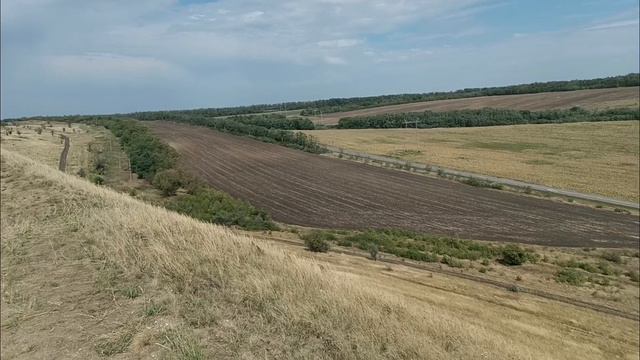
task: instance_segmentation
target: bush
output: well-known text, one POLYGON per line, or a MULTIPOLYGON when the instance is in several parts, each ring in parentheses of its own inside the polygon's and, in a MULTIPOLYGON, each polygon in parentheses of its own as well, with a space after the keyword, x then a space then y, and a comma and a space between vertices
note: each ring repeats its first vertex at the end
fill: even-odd
POLYGON ((90 181, 98 185, 103 185, 105 180, 103 176, 99 174, 94 174, 90 177, 90 181))
POLYGON ((95 170, 97 174, 104 175, 106 171, 107 165, 107 160, 103 156, 99 156, 94 159, 94 170, 95 170))
POLYGON ((556 274, 556 281, 561 283, 565 283, 576 286, 581 286, 587 279, 586 274, 581 271, 574 268, 565 268, 561 270, 556 274))
POLYGON ((626 274, 630 279, 632 281, 637 283, 640 282, 640 274, 638 271, 634 270, 630 271, 629 270, 626 274))
POLYGON ((153 185, 162 192, 164 196, 170 196, 175 195, 177 190, 179 189, 182 184, 182 177, 179 171, 172 169, 167 169, 169 170, 164 170, 157 173, 156 174, 153 179, 153 185))
POLYGON ((378 252, 379 254, 378 246, 375 244, 370 244, 369 247, 369 253, 371 257, 374 261, 378 259, 378 252))
POLYGON ((235 225, 247 230, 273 230, 277 229, 276 225, 272 222, 269 216, 266 212, 257 209, 245 202, 235 199, 224 193, 208 188, 200 188, 192 194, 176 197, 166 204, 167 208, 207 222, 230 226, 235 225))
POLYGON ((80 168, 77 172, 77 175, 80 177, 84 178, 86 176, 86 172, 85 172, 84 168, 80 168))
POLYGON ((330 241, 334 241, 338 238, 332 233, 328 231, 314 230, 314 231, 301 235, 301 239, 306 241, 307 239, 311 240, 330 241))
POLYGON ((500 262, 505 265, 512 266, 521 265, 527 261, 530 257, 527 251, 516 245, 511 244, 506 246, 502 249, 501 254, 500 262))
POLYGON ((464 263, 460 260, 446 255, 442 258, 441 262, 451 267, 458 268, 460 268, 464 266, 464 263))
POLYGON ((313 252, 326 252, 330 249, 330 245, 327 241, 320 237, 308 237, 304 239, 305 247, 306 245, 307 249, 313 252))
POLYGON ((602 256, 601 257, 606 260, 614 263, 621 264, 623 261, 621 255, 618 254, 614 252, 609 252, 602 254, 602 256))

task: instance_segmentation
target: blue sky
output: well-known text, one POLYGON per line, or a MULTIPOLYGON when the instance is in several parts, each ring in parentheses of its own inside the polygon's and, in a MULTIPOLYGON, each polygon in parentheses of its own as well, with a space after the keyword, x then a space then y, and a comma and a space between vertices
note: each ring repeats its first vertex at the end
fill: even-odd
POLYGON ((432 0, 309 0, 305 1, 283 0, 219 1, 187 0, 88 1, 84 0, 2 0, 1 5, 2 46, 1 59, 1 118, 20 116, 107 113, 148 110, 230 106, 312 99, 429 91, 566 79, 601 77, 639 71, 639 1, 621 0, 586 1, 432 0))

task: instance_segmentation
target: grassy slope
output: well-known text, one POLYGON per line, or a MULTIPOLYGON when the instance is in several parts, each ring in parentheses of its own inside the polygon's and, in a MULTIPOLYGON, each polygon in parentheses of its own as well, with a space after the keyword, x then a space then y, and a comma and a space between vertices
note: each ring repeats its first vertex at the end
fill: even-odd
POLYGON ((566 189, 597 194, 633 201, 638 201, 639 172, 638 121, 617 122, 505 126, 473 128, 408 130, 400 129, 330 130, 306 131, 317 137, 322 143, 374 154, 398 157, 405 160, 420 162, 490 175, 521 180, 566 189))
POLYGON ((2 357, 93 358, 101 354, 128 358, 171 355, 184 358, 286 357, 291 358, 474 358, 483 353, 490 358, 601 358, 611 355, 637 357, 637 324, 631 322, 484 287, 444 278, 431 277, 426 288, 398 280, 405 270, 390 271, 373 262, 360 260, 332 257, 329 265, 295 255, 239 235, 221 227, 203 224, 61 173, 2 148, 2 357))

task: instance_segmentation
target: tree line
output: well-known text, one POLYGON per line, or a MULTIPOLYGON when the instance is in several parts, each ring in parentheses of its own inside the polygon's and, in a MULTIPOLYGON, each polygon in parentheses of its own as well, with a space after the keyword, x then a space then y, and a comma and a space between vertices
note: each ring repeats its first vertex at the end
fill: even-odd
POLYGON ((451 127, 467 127, 528 124, 563 123, 571 122, 636 120, 640 118, 640 109, 625 108, 596 111, 589 111, 575 107, 571 109, 561 110, 535 111, 487 108, 473 110, 457 110, 442 112, 434 112, 430 111, 410 113, 397 113, 343 118, 339 120, 337 127, 343 129, 390 128, 417 127, 422 128, 451 127))
POLYGON ((134 120, 113 118, 85 119, 96 125, 103 125, 117 137, 123 149, 129 157, 132 171, 151 183, 168 198, 163 204, 170 209, 204 221, 230 226, 237 226, 249 230, 272 230, 277 228, 267 213, 241 200, 236 199, 225 193, 211 188, 197 179, 175 168, 178 155, 174 150, 152 134, 147 127, 134 120), (184 188, 187 193, 180 196, 174 196, 179 188, 184 188))
POLYGON ((632 73, 626 75, 586 80, 554 81, 496 87, 468 88, 447 92, 437 92, 360 97, 348 98, 337 98, 310 102, 300 114, 308 116, 317 115, 319 112, 326 113, 348 111, 372 107, 426 101, 466 98, 485 96, 540 93, 545 92, 568 91, 591 89, 640 86, 640 73, 632 73))
POLYGON ((206 126, 216 130, 242 136, 247 136, 265 142, 278 144, 297 149, 313 153, 320 153, 326 151, 313 136, 291 130, 305 130, 314 129, 314 125, 309 119, 296 117, 290 118, 277 114, 238 116, 218 118, 180 114, 172 114, 168 119, 164 113, 158 118, 150 114, 146 114, 139 120, 168 120, 185 123, 192 125, 206 126))

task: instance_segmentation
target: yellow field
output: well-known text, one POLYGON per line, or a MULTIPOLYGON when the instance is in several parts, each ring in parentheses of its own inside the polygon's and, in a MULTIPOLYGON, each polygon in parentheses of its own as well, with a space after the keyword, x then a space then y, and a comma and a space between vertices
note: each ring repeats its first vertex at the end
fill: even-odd
POLYGON ((625 200, 638 201, 639 175, 639 121, 634 121, 505 126, 491 127, 432 129, 381 129, 304 131, 315 136, 324 144, 369 153, 478 173, 519 180, 575 191, 602 195, 625 200))

